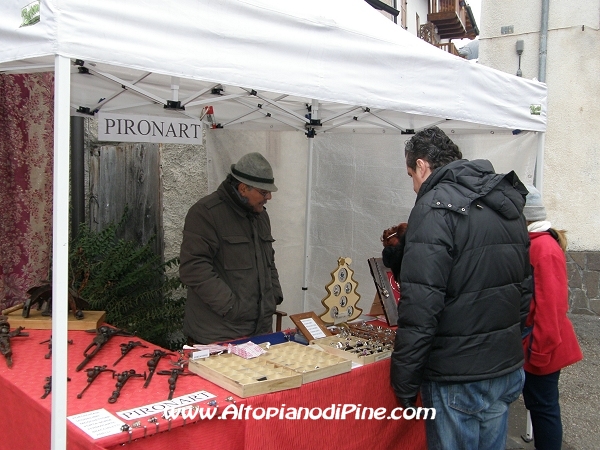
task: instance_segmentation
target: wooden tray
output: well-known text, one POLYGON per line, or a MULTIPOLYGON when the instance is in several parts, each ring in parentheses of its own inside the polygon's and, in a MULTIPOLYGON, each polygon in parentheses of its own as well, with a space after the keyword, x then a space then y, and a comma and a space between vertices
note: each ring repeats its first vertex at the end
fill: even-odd
POLYGON ((276 364, 261 357, 249 359, 245 359, 234 354, 223 354, 189 361, 189 370, 242 398, 300 387, 302 383, 302 375, 288 368, 276 364))
POLYGON ((351 370, 351 360, 322 351, 318 348, 304 345, 294 342, 288 342, 280 344, 273 345, 267 350, 267 354, 258 357, 267 360, 277 365, 291 369, 301 375, 303 384, 348 372, 351 370))
MULTIPOLYGON (((31 309, 28 319, 22 316, 22 310, 15 311, 7 315, 9 323, 12 329, 21 326, 27 329, 52 329, 52 318, 41 315, 42 310, 31 309)), ((85 317, 80 320, 76 319, 70 311, 68 318, 68 330, 89 330, 96 329, 105 322, 106 311, 83 311, 85 317)))
POLYGON ((356 344, 359 339, 355 337, 345 338, 338 336, 331 336, 329 337, 323 338, 311 341, 310 344, 318 346, 323 350, 328 353, 339 356, 363 365, 372 363, 386 359, 391 357, 392 350, 385 350, 364 356, 335 346, 338 342, 345 346, 347 342, 352 347, 357 348, 356 344))

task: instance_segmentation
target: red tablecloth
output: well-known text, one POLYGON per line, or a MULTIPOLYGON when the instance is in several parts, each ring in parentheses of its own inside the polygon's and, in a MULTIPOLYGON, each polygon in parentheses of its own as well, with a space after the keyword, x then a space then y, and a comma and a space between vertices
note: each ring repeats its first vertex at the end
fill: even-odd
MULTIPOLYGON (((353 413, 345 419, 261 419, 220 419, 188 421, 184 426, 182 418, 169 422, 154 413, 158 420, 158 428, 146 418, 139 419, 145 428, 134 428, 131 438, 127 432, 95 440, 67 420, 68 450, 124 448, 149 450, 158 449, 267 449, 280 450, 282 446, 299 449, 318 448, 330 443, 348 449, 386 449, 397 448, 421 450, 425 448, 424 423, 420 420, 356 419, 353 413)), ((49 346, 39 343, 50 338, 51 330, 27 330, 31 335, 11 339, 14 365, 11 370, 0 358, 0 390, 2 397, 1 422, 4 432, 0 442, 0 449, 50 449, 51 394, 43 400, 45 378, 51 374, 51 360, 44 358, 49 346)), ((340 410, 345 404, 390 410, 398 406, 390 386, 388 359, 380 362, 357 368, 348 373, 303 385, 299 388, 242 399, 196 375, 178 377, 174 398, 203 390, 215 395, 220 410, 232 404, 225 399, 233 396, 238 408, 243 404, 259 410, 271 407, 289 409, 301 407, 327 409, 334 405, 340 410)), ((83 359, 83 352, 95 335, 81 331, 69 331, 69 337, 74 343, 68 346, 68 416, 103 408, 116 416, 117 412, 166 400, 169 392, 168 377, 155 374, 148 388, 143 389, 143 378, 132 378, 125 385, 117 402, 112 405, 107 401, 115 388, 116 380, 108 373, 101 373, 80 399, 76 397, 88 383, 86 371, 75 372, 75 368, 83 359)), ((145 342, 148 348, 136 347, 115 367, 111 366, 120 355, 120 344, 138 338, 114 336, 87 366, 104 365, 119 372, 133 368, 138 374, 147 371, 147 359, 140 356, 159 348, 145 342)), ((173 367, 168 358, 162 358, 157 370, 166 370, 173 367)), ((123 420, 130 425, 134 422, 123 420)))

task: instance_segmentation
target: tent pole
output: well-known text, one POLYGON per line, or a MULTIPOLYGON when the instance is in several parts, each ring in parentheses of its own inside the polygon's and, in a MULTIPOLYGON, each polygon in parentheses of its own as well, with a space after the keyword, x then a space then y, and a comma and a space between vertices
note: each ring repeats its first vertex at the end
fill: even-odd
POLYGON ((302 311, 305 312, 307 305, 308 280, 309 246, 309 238, 311 223, 311 207, 312 185, 312 167, 314 138, 308 138, 308 152, 307 175, 306 202, 305 213, 305 225, 304 250, 303 287, 302 285, 303 295, 303 307, 302 311))
POLYGON ((67 408, 67 351, 68 329, 68 249, 69 211, 69 157, 70 93, 70 59, 56 54, 55 59, 54 94, 54 148, 53 185, 52 289, 53 308, 52 313, 52 380, 51 423, 51 450, 66 449, 67 426, 66 422, 67 408))

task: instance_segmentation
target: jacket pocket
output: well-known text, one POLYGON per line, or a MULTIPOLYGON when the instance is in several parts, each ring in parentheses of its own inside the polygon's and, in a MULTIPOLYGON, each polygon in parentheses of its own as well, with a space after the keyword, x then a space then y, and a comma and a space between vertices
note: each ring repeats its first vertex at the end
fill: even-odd
POLYGON ((274 253, 272 245, 275 240, 270 234, 260 236, 261 246, 263 250, 267 263, 269 267, 274 267, 274 253))
POLYGON ((252 262, 251 243, 249 239, 244 236, 223 236, 223 245, 222 249, 223 257, 223 266, 225 270, 245 270, 253 268, 252 262))

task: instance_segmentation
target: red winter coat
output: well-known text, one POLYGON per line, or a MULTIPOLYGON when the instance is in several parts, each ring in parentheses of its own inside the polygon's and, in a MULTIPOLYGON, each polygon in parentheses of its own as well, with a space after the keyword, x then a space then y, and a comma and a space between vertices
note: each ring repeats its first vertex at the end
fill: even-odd
POLYGON ((525 353, 525 361, 524 370, 535 375, 546 375, 557 371, 582 359, 583 357, 572 324, 566 315, 568 308, 568 286, 565 255, 556 240, 547 232, 529 232, 531 242, 530 253, 530 261, 533 267, 534 285, 534 293, 526 323, 527 328, 533 325, 532 333, 523 339, 523 345, 525 353))

